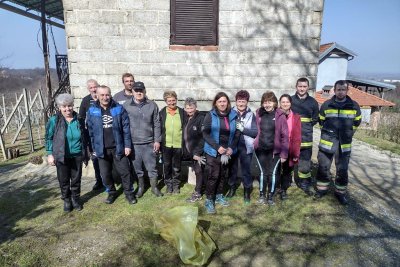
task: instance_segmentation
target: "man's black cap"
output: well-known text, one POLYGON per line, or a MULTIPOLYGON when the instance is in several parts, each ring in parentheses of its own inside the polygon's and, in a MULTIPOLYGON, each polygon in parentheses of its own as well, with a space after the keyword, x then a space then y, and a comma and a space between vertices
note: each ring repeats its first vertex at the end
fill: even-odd
POLYGON ((136 90, 145 90, 145 87, 143 82, 137 81, 139 82, 135 82, 133 86, 133 89, 136 90))

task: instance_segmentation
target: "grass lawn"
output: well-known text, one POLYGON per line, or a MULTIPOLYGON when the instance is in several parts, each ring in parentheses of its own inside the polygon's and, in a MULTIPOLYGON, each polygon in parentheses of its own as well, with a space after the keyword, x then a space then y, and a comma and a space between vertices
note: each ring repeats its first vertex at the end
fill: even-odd
POLYGON ((367 134, 367 130, 362 129, 358 129, 356 132, 354 137, 359 140, 372 145, 380 149, 381 150, 386 150, 400 155, 400 144, 392 142, 379 138, 373 137, 367 134))
MULTIPOLYGON (((0 266, 183 266, 176 249, 154 233, 153 224, 163 210, 180 205, 186 205, 185 200, 193 190, 193 186, 186 184, 178 195, 155 198, 148 190, 138 204, 129 206, 122 194, 113 205, 103 204, 106 193, 83 192, 84 208, 80 213, 75 211, 65 214, 62 210, 62 202, 59 198, 59 189, 45 183, 55 177, 41 177, 43 183, 27 183, 21 187, 2 193, 0 200, 0 266)), ((258 206, 255 202, 258 192, 253 192, 251 205, 245 205, 242 200, 242 189, 238 190, 240 195, 232 199, 230 208, 217 207, 217 215, 206 215, 203 206, 203 202, 199 203, 199 222, 215 241, 218 249, 210 259, 209 266, 321 266, 325 265, 334 266, 342 265, 347 266, 389 266, 394 263, 391 257, 381 258, 381 254, 371 249, 369 242, 375 238, 382 239, 393 242, 389 237, 373 237, 386 231, 382 226, 367 218, 368 212, 353 202, 349 207, 339 206, 331 194, 320 201, 316 201, 304 195, 299 189, 293 187, 288 190, 290 198, 284 202, 277 200, 276 206, 258 206)), ((3 182, 0 188, 6 188, 8 184, 3 182)))

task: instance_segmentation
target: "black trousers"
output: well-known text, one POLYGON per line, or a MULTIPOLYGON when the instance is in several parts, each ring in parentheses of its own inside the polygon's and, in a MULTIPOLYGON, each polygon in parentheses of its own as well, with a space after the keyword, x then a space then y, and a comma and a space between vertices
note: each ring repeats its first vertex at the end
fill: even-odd
POLYGON ((221 162, 221 156, 219 155, 216 157, 209 156, 207 153, 206 158, 206 168, 207 176, 206 193, 207 199, 214 199, 216 194, 223 194, 224 192, 224 186, 226 178, 225 178, 228 167, 227 166, 229 165, 222 165, 221 162))
POLYGON ((179 187, 180 183, 181 163, 182 148, 173 148, 163 147, 162 149, 163 155, 164 173, 165 185, 170 189, 179 187))
POLYGON ((336 171, 336 177, 334 181, 335 191, 342 193, 346 193, 347 189, 348 181, 348 168, 350 157, 350 152, 343 153, 339 147, 338 147, 335 154, 325 152, 320 150, 317 157, 319 166, 317 173, 317 189, 320 191, 327 191, 330 183, 331 177, 330 170, 333 159, 335 159, 336 171))
POLYGON ((132 189, 131 172, 130 174, 131 169, 128 157, 124 156, 120 157, 116 156, 116 148, 110 149, 105 149, 104 158, 98 158, 99 162, 100 171, 104 186, 106 187, 106 191, 110 194, 116 194, 115 182, 112 175, 112 171, 113 167, 114 167, 121 179, 122 184, 125 195, 132 194, 132 189))
POLYGON ((82 164, 83 160, 83 156, 78 156, 71 158, 65 158, 64 163, 58 162, 56 163, 57 175, 58 180, 61 191, 62 199, 70 198, 71 197, 76 198, 80 196, 81 188, 82 164))
POLYGON ((201 194, 206 183, 206 179, 205 166, 203 165, 200 166, 197 161, 193 161, 192 164, 193 171, 195 172, 196 177, 196 181, 195 192, 198 192, 196 193, 201 194))
POLYGON ((297 177, 300 179, 311 179, 311 165, 312 151, 312 147, 302 148, 300 151, 300 155, 299 159, 297 177))
POLYGON ((256 150, 256 154, 259 166, 263 174, 260 178, 260 192, 265 194, 268 185, 268 193, 274 194, 276 190, 277 185, 280 184, 280 175, 281 169, 280 162, 280 158, 278 154, 274 155, 272 150, 256 150))
POLYGON ((281 176, 280 183, 278 186, 280 189, 286 191, 290 186, 292 182, 292 178, 293 174, 294 166, 290 167, 289 164, 289 159, 282 164, 282 172, 281 176))

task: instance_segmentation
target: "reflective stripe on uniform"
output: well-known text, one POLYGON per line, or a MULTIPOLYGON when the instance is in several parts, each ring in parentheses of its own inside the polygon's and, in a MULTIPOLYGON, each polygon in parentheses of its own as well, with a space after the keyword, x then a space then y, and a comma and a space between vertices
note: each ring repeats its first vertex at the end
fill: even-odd
POLYGON ((325 120, 325 116, 319 115, 319 119, 322 121, 323 120, 325 120))
POLYGON ((351 144, 342 144, 341 147, 342 152, 350 152, 351 150, 351 144))
POLYGON ((320 142, 319 146, 326 149, 331 150, 333 145, 333 142, 330 142, 326 140, 321 139, 320 142))
POLYGON ((340 110, 338 116, 338 117, 343 118, 347 118, 354 119, 356 115, 356 110, 340 110))
POLYGON ((359 126, 353 126, 353 130, 356 130, 358 127, 359 126))
POLYGON ((299 171, 298 174, 299 178, 305 179, 310 178, 311 178, 311 172, 303 173, 299 171))
POLYGON ((301 122, 310 122, 313 120, 310 118, 305 118, 301 117, 301 122))
POLYGON ((347 188, 347 186, 343 186, 337 185, 335 182, 335 185, 334 185, 336 189, 340 190, 341 191, 345 191, 347 188))
POLYGON ((360 115, 356 117, 355 118, 356 122, 357 121, 361 120, 362 116, 360 115))
POLYGON ((302 142, 301 145, 301 147, 311 147, 313 143, 311 142, 302 142))
POLYGON ((317 189, 320 191, 325 191, 329 189, 329 184, 330 184, 329 182, 325 182, 317 181, 317 189))

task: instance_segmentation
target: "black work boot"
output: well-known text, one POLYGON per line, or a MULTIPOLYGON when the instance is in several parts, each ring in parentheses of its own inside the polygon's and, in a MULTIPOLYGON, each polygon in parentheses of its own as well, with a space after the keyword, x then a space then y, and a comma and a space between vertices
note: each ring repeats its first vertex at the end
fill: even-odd
POLYGON ((126 197, 127 200, 129 204, 136 204, 137 202, 137 200, 134 194, 132 192, 131 194, 127 194, 126 197))
POLYGON ((282 190, 280 193, 280 198, 281 200, 285 200, 288 199, 287 192, 286 190, 282 190))
POLYGON ((114 203, 115 199, 116 199, 116 195, 114 194, 108 194, 108 196, 106 200, 104 201, 106 204, 110 204, 114 203))
POLYGON ((341 193, 335 192, 335 196, 338 200, 341 205, 348 205, 348 199, 346 193, 341 193))
POLYGON ((137 199, 138 198, 141 198, 143 196, 144 192, 144 177, 138 177, 138 190, 136 194, 137 199))
POLYGON ((71 199, 69 198, 64 198, 64 209, 63 207, 64 212, 71 212, 72 210, 72 206, 71 199))
POLYGON ((231 198, 235 196, 236 190, 237 189, 236 186, 232 185, 234 186, 230 186, 230 188, 226 196, 227 198, 231 198))
POLYGON ((314 195, 314 200, 316 200, 320 199, 326 195, 327 193, 327 191, 325 191, 317 190, 314 195))
POLYGON ((244 188, 244 201, 246 204, 250 203, 250 200, 251 188, 244 188))
POLYGON ((82 205, 80 201, 80 198, 78 197, 72 197, 72 205, 75 210, 80 211, 83 209, 82 205))
POLYGON ((157 197, 162 197, 163 195, 157 187, 157 178, 150 178, 151 192, 157 197))

